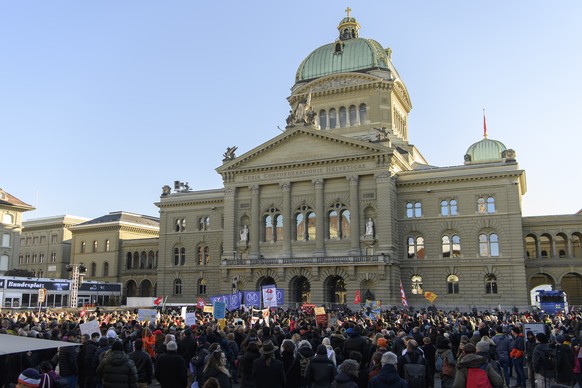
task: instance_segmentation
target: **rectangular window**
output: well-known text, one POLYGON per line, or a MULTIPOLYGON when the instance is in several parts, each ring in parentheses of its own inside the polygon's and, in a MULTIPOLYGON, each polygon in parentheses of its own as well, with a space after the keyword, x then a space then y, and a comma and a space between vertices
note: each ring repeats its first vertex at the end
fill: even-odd
POLYGON ((11 235, 6 233, 2 235, 2 247, 10 247, 10 239, 11 235))
POLYGON ((46 236, 41 236, 40 238, 40 242, 41 244, 45 244, 46 242, 46 236))
POLYGON ((52 263, 56 262, 56 253, 52 252, 54 253, 51 253, 51 261, 52 263))
POLYGON ((35 236, 33 239, 33 243, 34 245, 38 244, 38 236, 35 236))
POLYGON ((58 236, 56 234, 52 234, 54 235, 51 235, 51 243, 57 243, 58 236))

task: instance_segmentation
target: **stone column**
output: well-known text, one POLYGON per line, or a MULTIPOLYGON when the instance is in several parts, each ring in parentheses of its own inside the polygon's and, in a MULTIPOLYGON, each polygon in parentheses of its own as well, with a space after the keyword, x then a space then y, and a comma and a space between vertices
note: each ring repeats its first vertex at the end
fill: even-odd
POLYGON ((282 211, 283 215, 283 249, 282 253, 284 257, 291 257, 292 253, 291 248, 292 228, 294 223, 291 206, 291 184, 288 182, 284 182, 280 184, 283 196, 283 207, 282 211))
POLYGON ((325 255, 325 247, 324 242, 325 230, 325 223, 324 194, 324 179, 314 179, 313 181, 315 188, 316 210, 316 248, 314 254, 318 256, 322 256, 325 255))
POLYGON ((223 245, 223 257, 230 259, 233 257, 233 252, 237 251, 237 240, 238 234, 235 210, 236 202, 236 188, 232 187, 225 187, 224 192, 224 207, 223 211, 224 217, 224 223, 223 230, 225 231, 223 245))
POLYGON ((359 209, 359 179, 358 175, 348 176, 347 178, 349 182, 350 190, 350 212, 351 221, 350 219, 351 235, 351 248, 348 254, 355 255, 361 255, 360 246, 360 227, 361 223, 359 209))
POLYGON ((260 227, 261 223, 260 200, 260 185, 249 186, 252 195, 251 200, 251 215, 252 215, 250 231, 250 247, 249 258, 256 259, 260 257, 260 227))
POLYGON ((377 216, 375 221, 376 229, 376 238, 378 241, 378 253, 384 253, 394 259, 395 249, 393 242, 392 223, 395 222, 392 206, 393 196, 392 190, 393 184, 392 179, 389 172, 385 172, 376 176, 377 194, 377 216))

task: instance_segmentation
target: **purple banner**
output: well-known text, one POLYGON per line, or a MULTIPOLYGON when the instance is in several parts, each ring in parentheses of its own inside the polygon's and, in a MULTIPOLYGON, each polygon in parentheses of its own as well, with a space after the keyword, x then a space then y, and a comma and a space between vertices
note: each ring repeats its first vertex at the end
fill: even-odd
POLYGON ((260 291, 244 291, 244 302, 245 306, 249 306, 258 307, 260 308, 261 304, 261 295, 260 291))
POLYGON ((230 295, 229 299, 229 303, 226 308, 232 311, 240 308, 241 304, 242 294, 241 292, 236 292, 238 293, 232 294, 230 295))
POLYGON ((277 288, 276 290, 276 294, 277 306, 283 306, 284 304, 284 290, 282 289, 277 288))

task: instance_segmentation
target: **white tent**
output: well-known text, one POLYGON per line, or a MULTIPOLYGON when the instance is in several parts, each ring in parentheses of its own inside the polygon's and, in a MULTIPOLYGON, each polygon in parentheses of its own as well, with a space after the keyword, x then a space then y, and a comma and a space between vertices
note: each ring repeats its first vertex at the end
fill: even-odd
POLYGON ((79 346, 82 344, 78 343, 49 340, 5 334, 0 334, 0 355, 10 354, 43 349, 64 347, 69 346, 79 346))

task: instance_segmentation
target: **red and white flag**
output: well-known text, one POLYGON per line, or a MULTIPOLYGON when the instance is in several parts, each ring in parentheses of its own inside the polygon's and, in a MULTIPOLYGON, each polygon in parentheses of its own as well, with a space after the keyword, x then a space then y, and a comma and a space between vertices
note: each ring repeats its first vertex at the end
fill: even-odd
POLYGON ((402 283, 401 278, 400 281, 400 289, 402 305, 408 307, 408 303, 407 302, 406 297, 402 283))
POLYGON ((161 304, 164 298, 162 297, 157 297, 154 301, 154 303, 153 301, 154 305, 159 306, 160 302, 161 304))
POLYGON ((202 298, 198 298, 197 303, 197 307, 201 309, 204 309, 205 305, 205 303, 203 299, 202 298))

